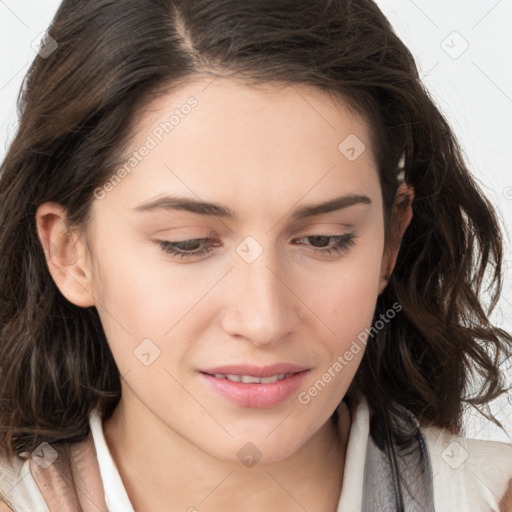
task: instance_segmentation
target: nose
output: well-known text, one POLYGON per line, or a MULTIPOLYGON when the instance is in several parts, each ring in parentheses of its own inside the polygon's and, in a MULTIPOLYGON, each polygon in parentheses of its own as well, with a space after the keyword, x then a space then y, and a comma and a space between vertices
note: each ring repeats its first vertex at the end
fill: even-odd
POLYGON ((274 264, 270 265, 270 259, 261 254, 259 259, 252 263, 247 263, 243 260, 236 263, 225 284, 227 290, 223 296, 226 298, 222 322, 224 331, 233 336, 243 338, 258 346, 273 346, 295 329, 298 323, 300 302, 294 293, 290 281, 290 276, 279 267, 274 264))

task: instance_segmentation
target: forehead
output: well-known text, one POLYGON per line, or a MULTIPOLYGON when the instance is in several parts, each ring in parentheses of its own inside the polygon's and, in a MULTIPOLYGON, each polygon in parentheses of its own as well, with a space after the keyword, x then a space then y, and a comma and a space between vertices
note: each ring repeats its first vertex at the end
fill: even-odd
POLYGON ((202 135, 202 146, 212 140, 219 142, 222 135, 231 137, 225 143, 243 138, 247 135, 257 135, 259 141, 264 142, 266 146, 279 145, 286 139, 308 138, 314 141, 324 139, 327 132, 331 132, 327 142, 352 134, 357 134, 371 152, 370 142, 371 128, 359 114, 353 111, 342 97, 305 84, 266 83, 257 85, 226 78, 197 77, 184 82, 170 91, 150 101, 135 115, 132 125, 132 138, 135 146, 151 133, 160 143, 162 138, 177 140, 181 132, 184 137, 191 132, 202 135), (163 131, 159 130, 159 123, 167 124, 163 131), (279 133, 277 140, 272 136, 279 133), (181 122, 190 117, 187 122, 181 122), (188 105, 194 103, 193 108, 188 105))
POLYGON ((248 205, 269 212, 277 205, 284 211, 304 198, 309 203, 325 199, 329 195, 370 193, 378 194, 380 189, 369 127, 363 118, 352 111, 341 101, 312 86, 267 84, 255 86, 228 79, 212 77, 190 81, 148 103, 134 118, 130 143, 124 159, 134 167, 109 196, 109 200, 124 199, 126 207, 133 208, 134 202, 167 192, 230 204, 235 212, 248 205))

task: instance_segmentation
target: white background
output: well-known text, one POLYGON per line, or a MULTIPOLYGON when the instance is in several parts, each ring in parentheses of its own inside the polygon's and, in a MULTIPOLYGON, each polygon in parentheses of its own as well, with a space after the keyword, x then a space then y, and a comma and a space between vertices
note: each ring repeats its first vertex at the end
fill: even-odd
MULTIPOLYGON (((459 138, 469 166, 488 196, 492 201, 509 233, 512 229, 512 68, 510 56, 512 52, 512 0, 377 0, 378 5, 391 22, 399 36, 410 49, 415 57, 422 79, 459 138)), ((0 162, 4 157, 9 143, 15 133, 17 122, 15 106, 17 95, 29 63, 36 55, 33 48, 47 28, 60 2, 56 0, 0 0, 0 162)), ((507 271, 504 290, 499 308, 493 316, 495 322, 508 331, 512 330, 512 262, 509 234, 506 240, 507 271)), ((467 414, 468 436, 512 441, 503 432, 474 415, 467 414)), ((492 410, 512 434, 512 406, 503 398, 492 405, 492 410)))

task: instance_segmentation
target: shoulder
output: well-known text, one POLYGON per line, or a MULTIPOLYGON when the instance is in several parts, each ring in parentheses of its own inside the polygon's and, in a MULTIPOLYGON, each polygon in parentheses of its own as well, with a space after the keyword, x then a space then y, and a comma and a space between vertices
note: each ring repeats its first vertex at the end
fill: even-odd
POLYGON ((28 462, 30 461, 19 456, 9 458, 0 452, 0 512, 49 512, 44 500, 31 475, 28 462))
POLYGON ((444 429, 430 426, 421 428, 425 436, 431 458, 436 511, 453 510, 460 512, 476 512, 481 511, 512 512, 512 445, 503 442, 474 439, 455 435, 444 429))

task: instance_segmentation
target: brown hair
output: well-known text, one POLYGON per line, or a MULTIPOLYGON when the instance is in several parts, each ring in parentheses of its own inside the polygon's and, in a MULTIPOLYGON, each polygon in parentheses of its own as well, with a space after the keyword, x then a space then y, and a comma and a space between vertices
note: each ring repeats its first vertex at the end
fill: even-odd
POLYGON ((0 445, 8 454, 36 448, 41 442, 80 441, 88 432, 88 414, 96 405, 107 418, 120 399, 120 377, 95 308, 79 308, 64 298, 51 278, 35 226, 36 209, 45 201, 56 201, 65 207, 72 227, 86 231, 94 190, 103 184, 121 162, 135 116, 147 102, 199 73, 239 78, 251 83, 309 84, 341 98, 370 123, 382 188, 388 229, 398 184, 398 164, 403 154, 406 182, 414 186, 413 219, 403 238, 396 267, 376 306, 375 320, 399 302, 403 309, 369 342, 355 379, 373 408, 385 414, 397 404, 410 408, 423 425, 431 424, 461 432, 463 404, 482 405, 500 395, 504 384, 499 364, 510 355, 512 337, 491 323, 479 297, 484 277, 490 268, 490 312, 494 308, 501 288, 502 242, 496 213, 471 176, 452 131, 421 82, 413 57, 372 0, 215 0, 63 0, 49 31, 59 46, 50 56, 34 58, 19 98, 19 127, 0 172, 0 445), (468 392, 475 376, 481 380, 473 396, 468 392))

